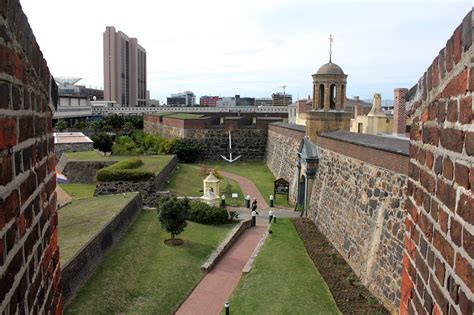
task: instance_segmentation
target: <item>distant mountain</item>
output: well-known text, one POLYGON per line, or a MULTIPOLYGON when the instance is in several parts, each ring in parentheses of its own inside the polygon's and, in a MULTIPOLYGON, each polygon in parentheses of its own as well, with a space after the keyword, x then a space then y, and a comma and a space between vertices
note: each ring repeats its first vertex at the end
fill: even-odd
MULTIPOLYGON (((394 100, 390 99, 382 99, 382 107, 393 107, 394 100)), ((372 103, 372 99, 365 99, 367 100, 362 100, 365 102, 372 103)))

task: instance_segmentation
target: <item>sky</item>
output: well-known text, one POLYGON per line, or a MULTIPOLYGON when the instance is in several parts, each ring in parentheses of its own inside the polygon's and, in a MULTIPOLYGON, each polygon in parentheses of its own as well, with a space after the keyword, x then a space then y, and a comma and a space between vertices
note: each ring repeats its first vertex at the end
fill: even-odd
POLYGON ((164 102, 169 94, 190 90, 197 95, 271 97, 272 92, 282 92, 282 86, 286 86, 286 93, 293 94, 293 100, 305 98, 312 93, 312 74, 329 59, 329 35, 334 36, 332 61, 340 66, 348 76, 347 97, 359 96, 363 99, 371 99, 374 93, 381 93, 383 99, 393 99, 393 89, 401 87, 409 88, 415 84, 472 7, 472 1, 431 1, 427 0, 373 1, 243 0, 161 0, 157 1, 145 0, 19 0, 54 77, 81 77, 79 84, 103 88, 103 34, 106 26, 114 26, 130 37, 136 37, 147 52, 147 87, 153 98, 164 102))

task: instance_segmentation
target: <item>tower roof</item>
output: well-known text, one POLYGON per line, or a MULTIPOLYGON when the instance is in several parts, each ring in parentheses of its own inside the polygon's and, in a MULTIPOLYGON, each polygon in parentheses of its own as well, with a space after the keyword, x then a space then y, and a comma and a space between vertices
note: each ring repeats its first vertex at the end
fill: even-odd
POLYGON ((316 74, 319 75, 327 75, 325 74, 334 75, 344 75, 344 73, 342 69, 337 64, 330 62, 325 64, 319 68, 316 74))

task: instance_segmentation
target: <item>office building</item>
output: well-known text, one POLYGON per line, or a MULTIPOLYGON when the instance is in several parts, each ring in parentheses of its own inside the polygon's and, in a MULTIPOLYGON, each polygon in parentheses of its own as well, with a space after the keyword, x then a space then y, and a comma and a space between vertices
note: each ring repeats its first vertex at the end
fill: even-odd
POLYGON ((175 94, 171 94, 171 96, 167 98, 167 106, 194 106, 195 104, 195 96, 193 92, 189 91, 185 91, 185 92, 175 94))
POLYGON ((200 99, 200 106, 205 107, 215 107, 217 106, 217 102, 219 99, 219 97, 217 96, 201 96, 200 99))
POLYGON ((292 104, 292 95, 279 92, 280 93, 273 93, 272 96, 272 106, 287 106, 291 104, 292 104))
POLYGON ((114 101, 120 106, 147 106, 147 97, 146 54, 145 49, 139 45, 136 38, 130 38, 121 31, 116 31, 114 27, 108 26, 103 34, 104 44, 104 100, 109 101, 114 101))

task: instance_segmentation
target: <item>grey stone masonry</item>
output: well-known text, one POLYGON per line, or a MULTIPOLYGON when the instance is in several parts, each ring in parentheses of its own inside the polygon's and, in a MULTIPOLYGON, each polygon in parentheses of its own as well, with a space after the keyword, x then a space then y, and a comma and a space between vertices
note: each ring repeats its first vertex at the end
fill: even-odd
POLYGON ((403 251, 404 213, 402 207, 403 201, 406 197, 407 176, 396 172, 369 164, 364 162, 320 147, 320 165, 313 188, 310 215, 318 227, 326 236, 346 260, 361 280, 378 299, 390 310, 394 312, 398 308, 400 301, 400 287, 403 251))

